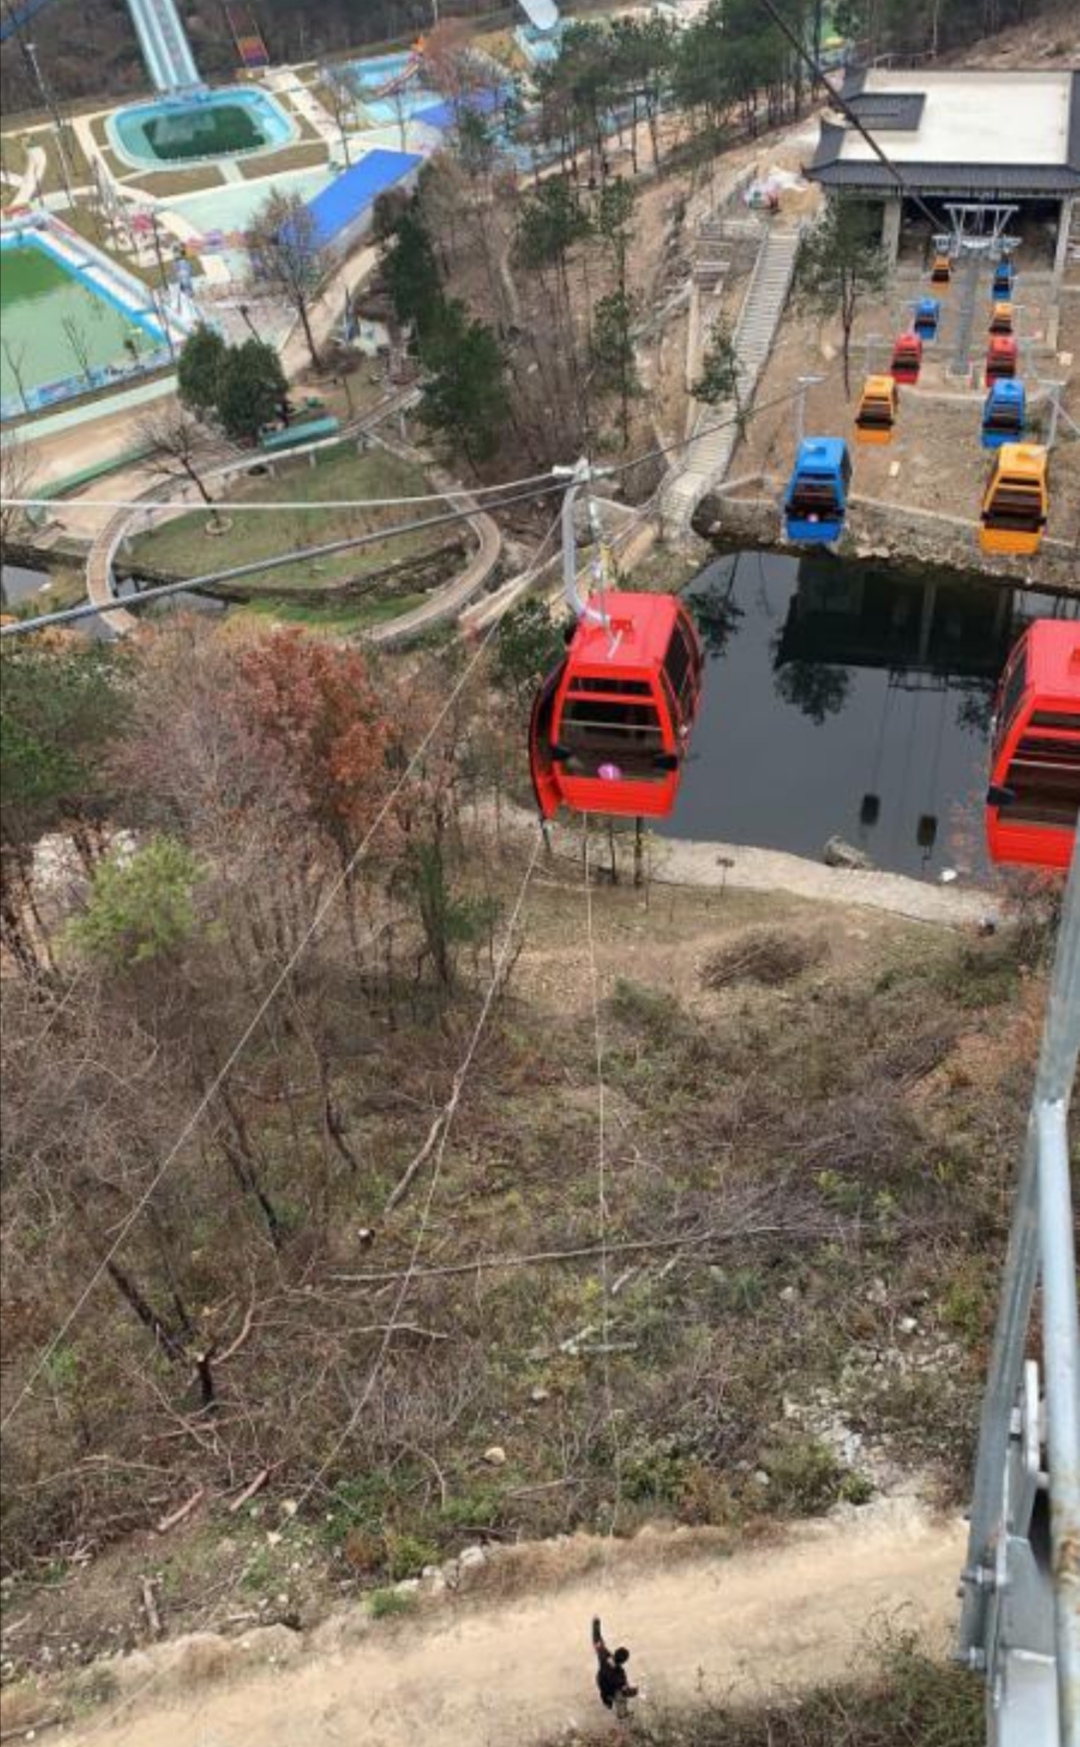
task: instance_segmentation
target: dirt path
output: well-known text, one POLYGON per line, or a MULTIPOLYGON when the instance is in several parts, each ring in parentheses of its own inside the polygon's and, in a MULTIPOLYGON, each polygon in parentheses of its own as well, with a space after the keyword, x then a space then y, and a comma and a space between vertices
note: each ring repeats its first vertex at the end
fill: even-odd
POLYGON ((648 1537, 648 1560, 620 1559, 616 1570, 520 1601, 450 1601, 425 1625, 382 1623, 360 1631, 358 1614, 322 1626, 313 1647, 295 1638, 285 1664, 199 1687, 176 1660, 130 1721, 61 1736, 68 1747, 312 1747, 521 1747, 598 1715, 588 1644, 589 1617, 599 1609, 612 1638, 628 1641, 635 1653, 632 1669, 650 1699, 692 1699, 694 1695, 753 1697, 851 1672, 868 1633, 888 1620, 926 1632, 943 1647, 954 1613, 954 1589, 963 1554, 962 1524, 932 1520, 912 1499, 893 1499, 835 1520, 802 1526, 784 1544, 722 1558, 663 1563, 659 1537, 648 1537))

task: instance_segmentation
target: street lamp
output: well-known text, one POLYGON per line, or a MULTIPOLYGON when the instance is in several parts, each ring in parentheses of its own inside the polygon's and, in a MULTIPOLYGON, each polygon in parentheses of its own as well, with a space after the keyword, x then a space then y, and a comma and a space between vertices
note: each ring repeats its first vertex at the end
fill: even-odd
POLYGON ((62 178, 69 205, 74 205, 71 174, 63 139, 63 118, 40 68, 35 42, 25 39, 22 45, 34 75, 43 106, 50 113, 56 132, 56 140, 62 178))
POLYGON ((796 380, 796 384, 800 391, 796 403, 796 417, 795 448, 797 452, 803 440, 804 434, 806 400, 809 387, 820 382, 824 379, 820 374, 799 376, 796 380))

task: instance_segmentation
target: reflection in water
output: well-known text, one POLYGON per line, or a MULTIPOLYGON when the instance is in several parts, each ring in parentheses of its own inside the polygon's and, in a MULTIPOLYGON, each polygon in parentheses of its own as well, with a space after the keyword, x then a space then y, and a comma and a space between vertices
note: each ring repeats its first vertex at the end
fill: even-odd
POLYGON ((703 701, 675 812, 661 829, 673 836, 763 845, 817 857, 835 832, 866 849, 877 865, 911 873, 934 872, 954 861, 976 866, 981 855, 981 813, 989 720, 996 681, 1011 644, 1033 616, 1078 615, 1080 603, 1001 587, 982 578, 909 571, 815 555, 798 559, 754 553, 719 558, 691 584, 686 597, 702 635, 708 661, 703 701))

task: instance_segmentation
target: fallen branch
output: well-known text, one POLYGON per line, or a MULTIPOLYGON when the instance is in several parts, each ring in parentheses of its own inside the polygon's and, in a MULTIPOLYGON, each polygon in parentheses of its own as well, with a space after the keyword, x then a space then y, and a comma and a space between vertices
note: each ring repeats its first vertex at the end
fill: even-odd
POLYGON ((205 1496, 205 1487, 199 1487, 186 1502, 156 1524, 156 1533, 163 1534, 167 1532, 189 1516, 195 1509, 205 1496))
POLYGON ((448 1114, 448 1108, 440 1112, 433 1122, 423 1146, 412 1160, 385 1203, 384 1214, 392 1211, 405 1196, 415 1177, 432 1152, 448 1114))
POLYGON ((329 1275, 331 1280, 346 1284, 382 1285, 395 1283, 406 1277, 443 1277, 504 1268, 544 1265, 610 1254, 685 1248, 711 1243, 727 1243, 745 1241, 761 1237, 798 1235, 797 1227, 772 1224, 725 1231, 707 1231, 663 1238, 615 1241, 604 1245, 593 1245, 512 1255, 476 1258, 467 1262, 411 1268, 393 1271, 329 1275))
POLYGON ((252 1329, 254 1313, 254 1301, 245 1314, 241 1328, 237 1336, 224 1351, 215 1356, 215 1364, 219 1367, 228 1361, 238 1351, 248 1338, 252 1329))
POLYGON ((268 1467, 264 1467, 244 1488, 237 1497, 228 1507, 231 1514, 238 1512, 262 1487, 266 1482, 272 1470, 268 1467))

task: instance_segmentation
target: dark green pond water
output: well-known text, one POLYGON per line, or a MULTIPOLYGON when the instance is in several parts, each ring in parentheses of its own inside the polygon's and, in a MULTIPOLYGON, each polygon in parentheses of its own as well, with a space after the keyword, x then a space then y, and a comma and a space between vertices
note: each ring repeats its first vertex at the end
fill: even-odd
POLYGON ((864 850, 880 868, 935 877, 946 865, 980 866, 990 710, 995 686, 1011 644, 1031 617, 1080 615, 1080 603, 949 573, 935 575, 814 555, 800 558, 750 552, 716 559, 685 593, 708 650, 704 696, 675 812, 661 828, 664 835, 769 847, 820 859, 826 840, 835 833, 864 850))

